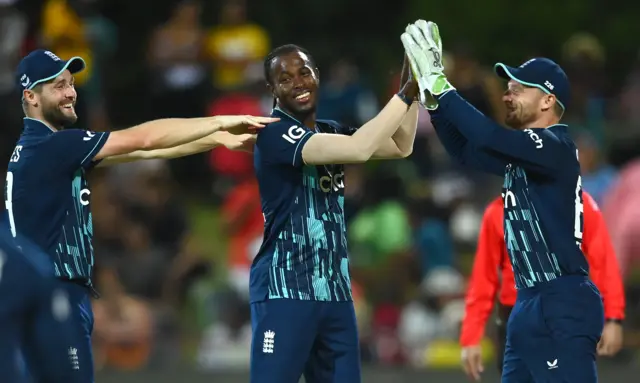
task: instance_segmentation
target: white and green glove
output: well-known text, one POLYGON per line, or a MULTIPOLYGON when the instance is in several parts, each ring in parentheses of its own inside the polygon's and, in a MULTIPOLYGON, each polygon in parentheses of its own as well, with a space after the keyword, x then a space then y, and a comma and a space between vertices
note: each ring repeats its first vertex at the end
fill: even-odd
POLYGON ((438 27, 435 23, 419 20, 414 23, 407 26, 405 32, 400 37, 410 62, 414 77, 418 83, 420 91, 419 93, 420 101, 428 110, 435 110, 438 105, 435 96, 441 95, 451 90, 455 89, 448 81, 443 73, 444 69, 442 62, 442 43, 438 27))

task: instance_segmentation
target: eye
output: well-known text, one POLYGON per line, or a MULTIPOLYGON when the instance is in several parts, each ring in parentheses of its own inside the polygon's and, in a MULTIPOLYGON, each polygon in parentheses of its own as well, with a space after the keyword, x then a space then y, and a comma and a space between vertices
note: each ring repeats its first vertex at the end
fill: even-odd
POLYGON ((285 77, 280 79, 280 83, 285 84, 291 82, 291 78, 289 77, 285 77))

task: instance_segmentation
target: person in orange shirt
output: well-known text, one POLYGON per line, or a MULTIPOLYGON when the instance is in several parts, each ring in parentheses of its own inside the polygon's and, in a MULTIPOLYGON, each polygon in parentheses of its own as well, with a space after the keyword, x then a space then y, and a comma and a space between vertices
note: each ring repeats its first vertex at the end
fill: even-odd
MULTIPOLYGON (((498 367, 502 372, 502 360, 506 338, 506 324, 516 299, 515 283, 511 263, 506 250, 503 227, 503 197, 498 197, 486 208, 481 227, 473 269, 465 301, 465 314, 462 324, 460 343, 463 348, 462 359, 464 370, 470 378, 478 381, 483 370, 480 344, 486 323, 492 311, 496 295, 498 295, 498 324, 499 350, 498 367)), ((583 192, 584 204, 584 231, 583 250, 590 266, 590 275, 603 297, 606 323, 598 347, 598 354, 612 356, 621 349, 623 332, 621 323, 624 318, 625 300, 621 273, 603 217, 596 203, 588 193, 583 192)))

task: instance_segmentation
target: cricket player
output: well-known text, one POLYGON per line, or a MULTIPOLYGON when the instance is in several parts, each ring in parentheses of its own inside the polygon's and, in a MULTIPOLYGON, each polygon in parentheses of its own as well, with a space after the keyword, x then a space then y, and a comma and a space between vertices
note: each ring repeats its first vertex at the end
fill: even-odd
POLYGON ((0 381, 5 382, 22 382, 24 369, 18 352, 21 348, 33 363, 30 373, 34 383, 67 383, 72 376, 72 368, 60 369, 58 365, 69 365, 68 343, 71 338, 70 329, 68 325, 70 309, 69 302, 61 282, 54 278, 53 262, 43 251, 27 241, 17 241, 9 233, 8 229, 3 226, 0 233, 0 381))
POLYGON ((545 58, 534 58, 517 67, 509 67, 500 63, 495 66, 496 74, 508 80, 508 88, 503 97, 507 110, 506 123, 511 129, 506 129, 479 112, 459 95, 443 74, 441 38, 436 24, 421 20, 409 26, 401 38, 420 86, 421 101, 430 110, 433 124, 440 139, 450 155, 462 163, 493 174, 504 176, 503 199, 505 242, 514 272, 517 298, 508 322, 502 382, 551 382, 588 383, 597 381, 596 350, 604 325, 604 313, 602 299, 598 290, 589 278, 589 266, 582 250, 583 224, 583 201, 581 179, 576 147, 560 120, 570 102, 569 82, 563 70, 554 62, 545 58))
POLYGON ((377 116, 358 129, 344 126, 337 122, 316 119, 316 102, 320 84, 318 68, 309 52, 295 45, 284 45, 273 50, 265 59, 264 66, 268 89, 273 93, 275 107, 271 116, 280 118, 279 122, 269 124, 259 132, 254 153, 254 164, 259 186, 265 222, 264 240, 252 265, 250 277, 250 293, 253 334, 250 382, 255 383, 297 383, 303 374, 307 382, 330 383, 357 383, 361 381, 359 343, 350 283, 346 230, 344 215, 344 164, 365 162, 373 158, 403 158, 411 153, 416 131, 419 104, 413 101, 417 92, 417 85, 409 75, 408 64, 404 71, 403 88, 387 104, 377 116))
POLYGON ((9 228, 13 237, 28 239, 45 251, 53 261, 55 275, 63 281, 71 306, 71 318, 68 325, 73 327, 73 338, 67 341, 66 347, 73 356, 73 364, 61 364, 58 368, 73 368, 74 381, 84 383, 93 382, 93 363, 90 343, 93 321, 90 299, 95 292, 92 280, 94 261, 92 242, 93 231, 90 204, 91 192, 85 175, 95 166, 151 158, 172 158, 207 150, 218 144, 224 144, 231 148, 242 149, 247 142, 252 143, 254 129, 264 127, 263 123, 278 121, 277 117, 221 116, 208 118, 155 120, 128 129, 112 132, 94 132, 67 128, 78 120, 74 108, 77 96, 74 86, 74 74, 84 69, 84 61, 77 56, 66 61, 47 50, 35 50, 22 59, 17 68, 17 83, 22 93, 22 103, 25 114, 23 131, 10 158, 5 186, 5 204, 9 228))
MULTIPOLYGON (((484 328, 493 308, 496 295, 498 299, 498 367, 501 372, 506 338, 506 323, 516 301, 516 292, 513 272, 504 241, 503 218, 503 197, 498 197, 486 208, 481 227, 477 249, 465 303, 465 314, 462 324, 460 343, 463 348, 462 359, 464 370, 470 378, 479 381, 483 369, 480 343, 484 334, 484 328)), ((623 329, 621 324, 624 319, 625 299, 621 273, 615 253, 602 215, 594 199, 584 190, 584 234, 583 249, 589 263, 592 279, 599 288, 603 295, 606 321, 602 337, 598 345, 598 355, 611 356, 616 354, 622 346, 623 329)))

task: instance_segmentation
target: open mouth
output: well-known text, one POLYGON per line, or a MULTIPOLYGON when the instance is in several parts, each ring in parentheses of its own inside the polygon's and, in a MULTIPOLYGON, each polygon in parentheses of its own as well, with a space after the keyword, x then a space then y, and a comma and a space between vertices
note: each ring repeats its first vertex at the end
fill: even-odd
POLYGON ((67 103, 69 104, 64 104, 60 106, 63 108, 63 109, 73 111, 74 107, 73 103, 67 103))

